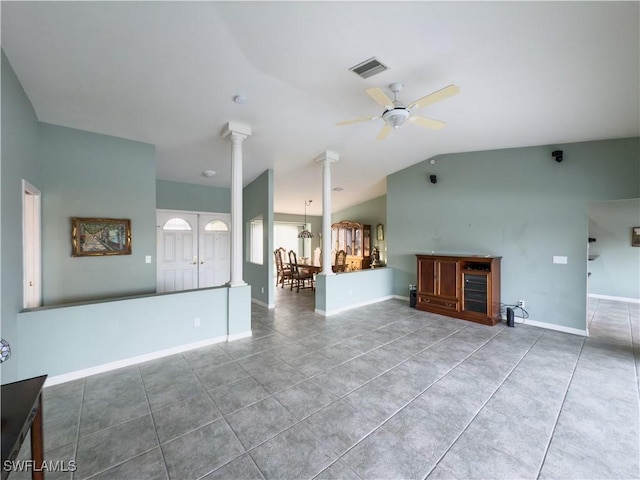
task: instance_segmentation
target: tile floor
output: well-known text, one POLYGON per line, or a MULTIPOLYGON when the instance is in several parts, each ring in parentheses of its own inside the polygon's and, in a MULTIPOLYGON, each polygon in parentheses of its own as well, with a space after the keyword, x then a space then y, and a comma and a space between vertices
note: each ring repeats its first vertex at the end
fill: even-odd
MULTIPOLYGON (((275 311, 253 305, 253 337, 197 350, 44 389, 46 459, 77 461, 77 472, 47 475, 48 479, 367 479, 567 478, 600 479, 639 479, 639 429, 640 305, 593 300, 590 305, 590 338, 584 338, 523 325, 487 327, 410 309, 404 301, 391 300, 327 318, 312 313, 312 292, 278 291, 275 311)), ((29 478, 16 472, 10 478, 29 478)))

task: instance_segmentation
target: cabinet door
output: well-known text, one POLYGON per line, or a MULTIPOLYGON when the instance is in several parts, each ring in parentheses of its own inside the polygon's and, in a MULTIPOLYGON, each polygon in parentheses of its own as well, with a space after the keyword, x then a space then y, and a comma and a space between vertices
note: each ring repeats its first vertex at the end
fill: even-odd
POLYGON ((442 297, 454 299, 458 299, 459 283, 459 262, 454 260, 439 260, 437 263, 437 287, 436 294, 442 297))
POLYGON ((436 288, 436 261, 433 259, 420 259, 418 266, 418 285, 420 289, 419 294, 435 295, 437 293, 436 288))

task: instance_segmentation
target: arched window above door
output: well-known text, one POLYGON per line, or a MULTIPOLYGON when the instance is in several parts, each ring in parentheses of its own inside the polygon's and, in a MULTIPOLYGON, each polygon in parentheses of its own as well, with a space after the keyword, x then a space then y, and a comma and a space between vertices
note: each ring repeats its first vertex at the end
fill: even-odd
POLYGON ((213 220, 209 222, 208 222, 205 227, 205 231, 229 231, 229 229, 227 225, 222 221, 218 220, 213 220))
POLYGON ((163 226, 162 229, 166 231, 191 231, 192 229, 191 225, 185 220, 181 218, 172 218, 166 221, 163 226))

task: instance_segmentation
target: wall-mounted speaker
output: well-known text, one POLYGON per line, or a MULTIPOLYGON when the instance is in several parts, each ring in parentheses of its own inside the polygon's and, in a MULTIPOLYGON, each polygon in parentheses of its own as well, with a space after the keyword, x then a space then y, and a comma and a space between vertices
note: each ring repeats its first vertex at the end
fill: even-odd
POLYGON ((432 184, 436 184, 437 182, 437 176, 435 175, 430 175, 430 181, 432 184))
POLYGON ((552 152, 552 156, 554 157, 555 161, 559 163, 562 162, 563 158, 563 151, 561 150, 556 150, 552 152))

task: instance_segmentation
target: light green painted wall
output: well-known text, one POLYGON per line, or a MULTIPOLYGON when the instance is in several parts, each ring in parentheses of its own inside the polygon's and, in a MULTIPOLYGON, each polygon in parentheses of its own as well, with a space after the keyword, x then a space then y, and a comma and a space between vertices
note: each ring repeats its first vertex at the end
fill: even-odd
POLYGON ((152 145, 48 124, 41 124, 40 152, 42 163, 44 193, 43 198, 43 296, 45 305, 57 304, 126 295, 156 292, 156 263, 145 264, 145 255, 156 256, 155 195, 155 149, 152 145), (132 238, 132 255, 97 257, 71 257, 70 217, 126 218, 131 220, 132 238))
POLYGON ((626 298, 640 299, 640 247, 631 247, 631 228, 640 226, 640 199, 625 200, 593 203, 589 205, 589 237, 596 238, 596 242, 589 243, 589 255, 599 255, 595 260, 588 262, 588 269, 591 274, 589 278, 589 294, 595 294, 626 298))
POLYGON ((371 226, 371 236, 372 246, 378 246, 381 256, 381 261, 386 261, 387 254, 386 250, 387 246, 386 236, 387 220, 387 196, 384 195, 332 214, 332 223, 347 220, 356 221, 363 224, 371 226), (384 240, 377 240, 376 230, 377 224, 383 224, 384 240))
POLYGON ((39 309, 20 313, 18 317, 20 333, 25 350, 32 353, 23 358, 20 364, 20 378, 27 378, 46 373, 50 376, 62 375, 179 346, 227 336, 228 327, 228 287, 214 288, 70 306, 39 309), (200 327, 194 325, 194 318, 200 318, 200 327))
POLYGON ((156 180, 156 205, 157 209, 180 210, 202 212, 230 213, 231 192, 229 188, 199 185, 163 180, 156 180))
POLYGON ((243 227, 245 233, 243 243, 244 271, 243 270, 244 281, 251 285, 251 297, 267 305, 274 305, 274 277, 273 252, 275 248, 273 244, 273 225, 274 217, 273 208, 274 186, 273 170, 267 170, 243 189, 243 227), (259 216, 263 219, 263 265, 258 265, 248 261, 249 222, 259 216))
POLYGON ((387 219, 388 265, 395 269, 394 294, 407 295, 408 284, 416 282, 416 253, 428 252, 489 254, 502 256, 502 301, 510 304, 524 298, 532 320, 584 330, 586 321, 586 250, 588 231, 587 209, 590 202, 640 197, 640 151, 638 138, 623 139, 445 155, 435 157, 435 166, 425 161, 391 175, 387 178, 387 219), (557 149, 564 150, 564 162, 554 162, 550 152, 557 149), (552 264, 553 255, 568 256, 568 265, 552 264), (436 173, 439 183, 432 185, 427 177, 436 173))
POLYGON ((2 337, 12 345, 12 357, 0 367, 1 383, 18 380, 18 365, 25 352, 18 338, 17 313, 22 309, 23 303, 22 200, 22 178, 42 191, 42 179, 38 154, 39 123, 32 106, 17 78, 3 50, 1 56, 1 147, 0 186, 2 198, 0 212, 0 269, 1 327, 2 337))
POLYGON ((393 295, 393 279, 394 271, 389 268, 377 268, 326 276, 322 275, 317 275, 316 298, 316 310, 329 315, 387 298, 393 295))

